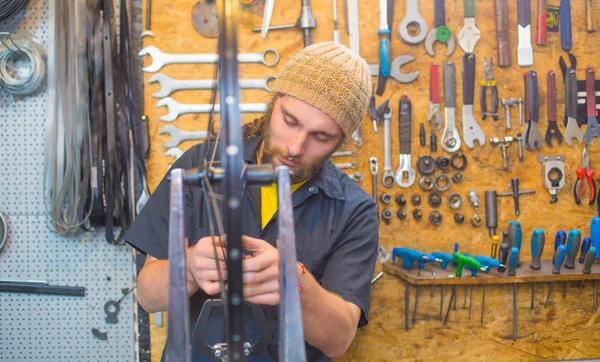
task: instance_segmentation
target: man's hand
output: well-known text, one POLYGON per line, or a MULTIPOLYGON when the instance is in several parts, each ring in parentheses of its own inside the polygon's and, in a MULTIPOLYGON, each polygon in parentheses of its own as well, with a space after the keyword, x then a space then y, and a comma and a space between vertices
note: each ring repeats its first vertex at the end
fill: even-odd
POLYGON ((280 301, 279 268, 279 251, 267 242, 263 240, 246 236, 242 236, 242 242, 244 249, 251 251, 253 255, 242 260, 244 295, 245 299, 252 303, 270 305, 278 305, 280 301))
POLYGON ((227 281, 227 268, 225 260, 227 254, 226 243, 226 236, 214 236, 214 242, 216 245, 216 259, 215 256, 215 249, 212 236, 208 236, 199 240, 198 243, 188 249, 187 260, 188 277, 192 277, 201 289, 209 295, 214 295, 220 292, 220 288, 217 267, 217 259, 223 281, 227 281))

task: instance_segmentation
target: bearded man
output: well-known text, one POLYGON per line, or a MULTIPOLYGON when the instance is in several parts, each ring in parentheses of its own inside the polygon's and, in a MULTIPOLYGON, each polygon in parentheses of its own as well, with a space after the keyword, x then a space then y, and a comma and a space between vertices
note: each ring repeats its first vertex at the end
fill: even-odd
MULTIPOLYGON (((244 127, 244 161, 249 164, 271 164, 275 167, 285 165, 292 171, 292 197, 303 325, 290 327, 303 328, 308 361, 328 361, 347 352, 358 328, 367 325, 370 293, 370 282, 376 260, 378 244, 378 218, 375 201, 333 164, 329 157, 344 145, 359 127, 366 112, 372 89, 371 76, 366 62, 343 46, 328 42, 315 44, 303 49, 289 61, 274 85, 274 96, 264 117, 244 127)), ((269 328, 269 346, 262 355, 248 357, 249 361, 277 360, 278 351, 279 255, 276 245, 277 231, 277 185, 247 189, 244 198, 243 246, 250 255, 243 260, 244 297, 249 304, 259 305, 269 328)), ((205 336, 223 336, 223 322, 197 323, 202 308, 206 300, 219 297, 220 289, 217 267, 227 282, 225 235, 216 237, 217 261, 209 228, 209 212, 202 188, 185 187, 186 236, 189 243, 187 254, 188 286, 193 332, 203 331, 205 336)), ((126 241, 146 255, 145 264, 138 276, 138 301, 146 311, 155 312, 167 310, 168 284, 168 245, 169 185, 167 180, 163 180, 125 236, 126 241)), ((213 151, 204 143, 191 148, 172 167, 186 169, 200 166, 203 159, 210 159, 213 151)), ((211 361, 216 359, 201 355, 194 345, 193 361, 211 361)), ((246 338, 252 339, 251 329, 246 338)), ((221 160, 218 150, 216 160, 221 160)))

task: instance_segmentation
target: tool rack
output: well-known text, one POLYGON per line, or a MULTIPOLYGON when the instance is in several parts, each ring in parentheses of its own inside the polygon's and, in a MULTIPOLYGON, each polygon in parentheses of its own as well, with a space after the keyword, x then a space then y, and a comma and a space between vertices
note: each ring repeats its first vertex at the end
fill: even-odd
MULTIPOLYGON (((389 261, 382 264, 384 272, 397 277, 405 282, 405 330, 409 331, 409 316, 410 286, 453 286, 454 301, 456 294, 455 290, 456 286, 474 286, 503 285, 533 283, 565 282, 574 281, 593 281, 594 292, 593 305, 593 312, 597 312, 597 286, 600 279, 600 264, 593 264, 590 275, 582 272, 583 264, 576 263, 574 269, 561 268, 560 274, 552 273, 553 265, 551 260, 542 260, 540 270, 534 270, 529 267, 529 263, 522 260, 521 266, 516 269, 517 275, 508 277, 507 272, 501 273, 495 267, 487 273, 478 271, 476 276, 471 276, 471 270, 464 268, 461 277, 454 276, 456 269, 450 265, 444 270, 437 265, 430 265, 419 272, 418 268, 404 269, 400 262, 389 261)), ((447 321, 452 301, 451 297, 445 319, 447 321)), ((516 327, 512 334, 516 341, 516 327)), ((418 300, 416 294, 415 305, 418 300)))

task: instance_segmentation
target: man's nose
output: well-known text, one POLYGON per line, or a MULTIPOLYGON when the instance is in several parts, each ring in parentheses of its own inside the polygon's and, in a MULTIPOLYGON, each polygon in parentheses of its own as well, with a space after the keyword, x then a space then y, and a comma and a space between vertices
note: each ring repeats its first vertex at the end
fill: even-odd
POLYGON ((296 135, 296 137, 292 138, 288 144, 288 151, 290 155, 291 156, 295 157, 303 155, 307 136, 306 135, 306 134, 301 132, 296 135))

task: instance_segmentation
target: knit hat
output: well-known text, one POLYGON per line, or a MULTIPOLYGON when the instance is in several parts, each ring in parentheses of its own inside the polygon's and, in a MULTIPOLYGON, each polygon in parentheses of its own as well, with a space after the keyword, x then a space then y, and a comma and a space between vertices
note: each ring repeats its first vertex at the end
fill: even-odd
POLYGON ((369 66, 363 59, 344 46, 331 42, 323 42, 314 44, 305 48, 295 55, 286 65, 273 86, 273 91, 298 98, 319 109, 330 117, 341 127, 345 142, 358 129, 366 113, 372 90, 372 84, 369 66))

